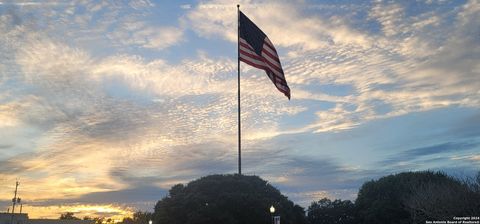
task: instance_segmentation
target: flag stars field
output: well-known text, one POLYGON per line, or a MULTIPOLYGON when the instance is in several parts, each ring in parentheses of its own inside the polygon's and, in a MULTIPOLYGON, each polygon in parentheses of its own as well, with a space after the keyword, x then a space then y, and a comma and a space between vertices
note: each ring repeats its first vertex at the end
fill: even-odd
POLYGON ((240 52, 241 65, 242 173, 259 175, 280 190, 293 201, 303 206, 323 197, 354 199, 363 181, 388 174, 416 170, 442 170, 457 177, 478 171, 480 148, 480 44, 480 2, 473 0, 451 1, 367 1, 360 3, 352 1, 240 1, 241 23, 239 52, 237 52, 237 4, 221 0, 174 2, 139 0, 112 2, 87 1, 0 1, 0 209, 8 210, 17 178, 21 183, 19 193, 31 218, 57 218, 61 212, 74 211, 80 215, 99 214, 118 220, 136 210, 151 210, 173 185, 188 182, 211 173, 237 173, 237 57, 240 52), (261 29, 259 36, 243 35, 261 29))

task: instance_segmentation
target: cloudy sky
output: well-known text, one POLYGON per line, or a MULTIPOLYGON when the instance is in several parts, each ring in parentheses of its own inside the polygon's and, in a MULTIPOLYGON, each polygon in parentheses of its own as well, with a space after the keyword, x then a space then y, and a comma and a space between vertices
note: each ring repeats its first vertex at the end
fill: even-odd
MULTIPOLYGON (((12 198, 16 178, 21 182, 19 193, 25 204, 22 210, 34 218, 58 217, 60 212, 74 211, 79 217, 100 215, 119 218, 138 209, 151 210, 173 184, 182 183, 210 174, 237 172, 236 35, 236 4, 229 1, 86 1, 0 1, 0 209, 6 212, 12 198)), ((397 172, 428 169, 441 170, 457 176, 469 176, 480 169, 480 4, 479 0, 356 1, 240 1, 242 11, 264 30, 278 50, 292 95, 291 101, 277 91, 264 72, 242 64, 242 90, 243 170, 245 174, 259 176, 269 181, 295 202, 303 206, 323 197, 353 199, 364 181, 397 172)))

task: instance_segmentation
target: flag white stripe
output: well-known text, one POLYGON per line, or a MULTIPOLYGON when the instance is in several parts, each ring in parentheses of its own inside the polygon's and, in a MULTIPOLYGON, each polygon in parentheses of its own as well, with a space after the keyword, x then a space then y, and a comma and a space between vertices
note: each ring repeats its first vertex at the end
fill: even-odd
MULTIPOLYGON (((278 71, 274 68, 272 68, 269 64, 262 61, 260 61, 256 59, 244 54, 240 51, 240 57, 253 63, 263 67, 267 67, 268 69, 269 70, 277 76, 277 78, 281 79, 285 81, 284 75, 278 71)), ((241 44, 240 47, 243 51, 241 44)))
POLYGON ((270 47, 268 44, 264 44, 263 47, 263 49, 267 51, 269 53, 274 56, 278 59, 278 54, 271 48, 270 47))
POLYGON ((247 41, 242 38, 238 38, 240 39, 240 43, 241 42, 248 45, 249 46, 253 49, 253 47, 251 47, 251 46, 247 41))
MULTIPOLYGON (((283 74, 273 69, 266 63, 262 61, 260 61, 247 55, 241 53, 240 51, 240 58, 244 59, 250 62, 251 63, 258 65, 256 66, 264 67, 268 68, 269 72, 273 73, 272 75, 276 76, 275 77, 275 79, 279 79, 280 80, 285 81, 283 74)), ((275 82, 275 85, 279 84, 284 85, 280 82, 275 82)))
POLYGON ((244 59, 248 61, 261 67, 266 67, 265 63, 262 61, 260 61, 256 59, 249 57, 248 55, 240 54, 240 58, 244 59))
POLYGON ((288 87, 287 89, 286 86, 280 83, 276 82, 275 85, 276 87, 281 89, 285 91, 288 91, 288 87))
MULTIPOLYGON (((240 49, 248 53, 255 55, 258 55, 252 50, 254 48, 243 39, 241 37, 239 41, 249 46, 251 49, 245 48, 244 46, 240 45, 240 49)), ((268 63, 262 62, 261 66, 262 65, 264 65, 266 66, 275 73, 275 75, 279 76, 280 78, 285 79, 283 73, 282 73, 275 68, 269 65, 268 63)), ((260 57, 261 57, 267 60, 279 68, 281 68, 281 66, 278 62, 274 60, 269 56, 265 54, 262 53, 260 57)), ((257 62, 253 62, 256 64, 260 64, 258 63, 259 61, 256 59, 251 58, 257 62)), ((262 46, 264 47, 267 45, 265 44, 262 46)), ((239 53, 242 54, 242 52, 239 53)))
MULTIPOLYGON (((275 77, 275 80, 274 85, 278 88, 284 91, 288 92, 289 90, 288 86, 285 85, 278 81, 276 80, 279 80, 278 77, 275 77)), ((272 78, 276 75, 274 75, 270 72, 267 73, 268 77, 272 80, 273 83, 274 78, 272 78)))
MULTIPOLYGON (((255 52, 241 45, 239 46, 240 50, 244 51, 253 55, 256 55, 259 57, 255 52)), ((241 52, 240 52, 241 54, 243 53, 241 52)))
MULTIPOLYGON (((264 41, 268 43, 269 45, 273 47, 274 46, 272 42, 270 41, 268 37, 265 37, 264 41)), ((274 48, 273 51, 276 51, 274 48)))
POLYGON ((276 69, 272 67, 267 63, 264 63, 275 75, 282 79, 285 79, 283 74, 281 73, 276 69))
MULTIPOLYGON (((240 45, 240 48, 249 53, 256 55, 258 55, 257 53, 253 51, 253 47, 244 40, 245 39, 240 38, 240 42, 249 46, 251 48, 249 49, 245 48, 244 46, 240 45)), ((271 58, 269 55, 263 53, 259 56, 266 59, 271 63, 278 67, 279 68, 281 68, 281 66, 276 60, 271 58)), ((269 53, 277 57, 277 61, 278 59, 278 55, 273 51, 272 51, 268 45, 264 44, 263 47, 263 49, 267 50, 269 53)))
MULTIPOLYGON (((272 71, 275 75, 282 79, 285 79, 283 74, 275 68, 271 66, 263 61, 258 61, 260 60, 251 57, 242 53, 243 50, 244 51, 251 54, 256 55, 255 52, 252 51, 248 49, 241 45, 240 44, 240 48, 242 51, 240 51, 240 56, 246 60, 252 61, 252 63, 254 63, 258 65, 268 67, 268 69, 272 71)), ((263 57, 264 59, 271 61, 271 59, 269 60, 269 58, 263 57)))
POLYGON ((262 52, 261 56, 277 67, 280 68, 281 68, 281 66, 276 60, 272 59, 269 55, 265 54, 262 52))

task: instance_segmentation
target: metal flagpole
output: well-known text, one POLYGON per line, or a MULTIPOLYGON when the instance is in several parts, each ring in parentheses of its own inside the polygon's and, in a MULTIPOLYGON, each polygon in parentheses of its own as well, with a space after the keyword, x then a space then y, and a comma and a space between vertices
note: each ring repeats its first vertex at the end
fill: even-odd
POLYGON ((241 175, 241 116, 240 97, 240 60, 239 43, 240 23, 240 18, 239 9, 240 5, 238 3, 237 5, 237 54, 238 82, 238 174, 241 175))

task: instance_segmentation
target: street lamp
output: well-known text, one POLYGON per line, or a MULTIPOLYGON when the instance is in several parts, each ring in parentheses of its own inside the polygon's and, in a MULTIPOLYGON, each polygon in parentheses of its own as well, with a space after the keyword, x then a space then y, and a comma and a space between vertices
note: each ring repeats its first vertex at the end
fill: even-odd
POLYGON ((148 223, 151 224, 154 222, 151 220, 150 219, 148 223))
POLYGON ((274 216, 273 216, 275 212, 275 209, 273 205, 270 207, 271 218, 272 220, 272 224, 274 224, 274 216))

